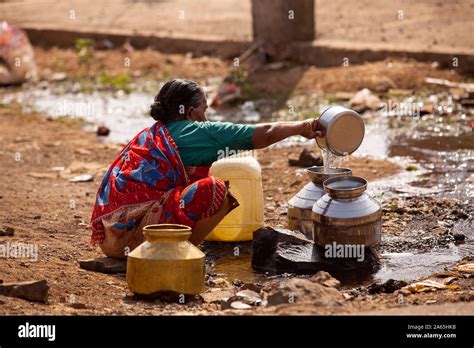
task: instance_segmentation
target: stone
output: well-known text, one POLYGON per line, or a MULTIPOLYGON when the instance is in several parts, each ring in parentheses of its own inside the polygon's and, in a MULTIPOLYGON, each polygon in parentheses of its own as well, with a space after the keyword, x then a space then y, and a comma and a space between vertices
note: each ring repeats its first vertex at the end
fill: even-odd
POLYGON ((255 270, 265 272, 278 272, 280 267, 277 262, 277 250, 280 243, 289 242, 293 245, 306 245, 310 248, 313 244, 313 242, 307 239, 302 233, 281 228, 263 227, 254 232, 252 246, 252 266, 255 270))
POLYGON ((110 133, 110 129, 108 127, 104 126, 99 126, 97 130, 97 135, 100 136, 108 136, 110 133))
POLYGON ((300 154, 298 160, 293 159, 289 159, 288 162, 290 166, 308 167, 317 166, 322 166, 323 162, 322 158, 311 151, 307 149, 303 149, 303 150, 300 154))
POLYGON ((461 233, 455 232, 453 235, 455 240, 457 243, 461 243, 465 241, 466 237, 465 235, 461 233))
POLYGON ((85 304, 81 303, 77 303, 79 302, 75 303, 69 303, 68 306, 75 309, 85 309, 87 308, 85 304))
POLYGON ((305 237, 302 233, 281 228, 263 227, 254 232, 254 239, 252 245, 252 265, 253 269, 259 272, 268 272, 274 274, 284 273, 305 274, 313 274, 319 271, 337 272, 342 271, 350 271, 378 267, 379 259, 377 255, 372 248, 365 248, 365 254, 364 261, 360 262, 357 259, 329 258, 324 257, 325 252, 324 248, 319 247, 305 237))
POLYGON ((313 275, 310 279, 311 281, 322 285, 328 287, 339 288, 341 284, 341 282, 335 278, 331 276, 328 272, 320 271, 313 275))
POLYGON ((216 303, 224 300, 225 301, 231 297, 234 296, 235 292, 233 289, 225 289, 215 288, 201 294, 200 295, 204 302, 209 303, 216 303))
POLYGON ((19 298, 24 299, 29 301, 46 303, 48 299, 48 295, 49 287, 47 280, 41 280, 39 281, 29 281, 13 283, 4 283, 0 284, 0 294, 6 296, 19 298))
MULTIPOLYGON (((221 309, 236 308, 232 305, 235 303, 240 303, 244 304, 250 308, 252 306, 259 306, 265 304, 261 296, 257 293, 253 291, 249 290, 243 290, 238 292, 234 295, 226 299, 221 300, 221 309)), ((247 307, 243 308, 243 309, 247 308, 247 307)))
POLYGON ((13 236, 14 234, 14 229, 11 227, 7 227, 9 226, 5 227, 1 229, 0 230, 0 236, 13 236))
POLYGON ((263 301, 259 294, 251 290, 241 290, 243 291, 239 291, 235 296, 241 298, 245 303, 254 304, 258 304, 263 301))
POLYGON ((376 110, 380 108, 382 104, 380 99, 375 95, 368 89, 364 88, 356 93, 349 101, 349 106, 353 109, 358 112, 363 112, 369 110, 376 110))
POLYGON ((261 291, 262 287, 261 285, 252 283, 244 283, 240 288, 240 290, 251 290, 257 293, 259 293, 261 291))
POLYGON ((250 309, 253 307, 249 305, 240 301, 235 301, 230 304, 230 307, 234 309, 250 309))
POLYGON ((88 182, 93 181, 94 177, 93 175, 88 174, 85 174, 81 175, 75 176, 68 181, 73 182, 75 183, 78 182, 88 182))
POLYGON ((394 293, 399 294, 406 296, 411 295, 412 293, 412 292, 405 288, 401 288, 394 293))
POLYGON ((103 273, 125 273, 127 264, 126 260, 123 260, 106 257, 101 257, 103 258, 99 258, 87 260, 79 260, 79 264, 81 268, 86 270, 103 273))
POLYGON ((232 285, 237 286, 235 287, 240 287, 245 283, 242 280, 238 279, 234 279, 233 281, 232 279, 232 285))
POLYGON ((315 306, 339 306, 344 302, 345 298, 337 289, 326 287, 306 279, 294 278, 281 285, 270 293, 267 298, 268 305, 274 305, 298 303, 310 303, 315 306))
POLYGON ((390 279, 385 282, 381 284, 377 283, 371 284, 367 289, 369 294, 382 293, 392 293, 408 285, 405 281, 390 279))

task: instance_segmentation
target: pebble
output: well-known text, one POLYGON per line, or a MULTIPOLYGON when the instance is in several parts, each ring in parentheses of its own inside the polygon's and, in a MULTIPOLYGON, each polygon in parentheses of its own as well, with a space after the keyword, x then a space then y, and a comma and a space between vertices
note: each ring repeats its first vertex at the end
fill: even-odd
POLYGON ((0 236, 13 236, 15 231, 12 227, 7 227, 9 226, 5 227, 1 229, 0 230, 0 236))

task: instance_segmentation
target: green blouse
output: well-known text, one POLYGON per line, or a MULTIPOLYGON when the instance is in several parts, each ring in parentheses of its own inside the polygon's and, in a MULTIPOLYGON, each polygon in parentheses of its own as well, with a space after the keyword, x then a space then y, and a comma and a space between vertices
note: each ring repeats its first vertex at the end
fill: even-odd
POLYGON ((166 123, 166 127, 177 146, 184 166, 208 166, 218 159, 237 153, 237 151, 251 150, 253 147, 252 139, 256 126, 252 125, 235 124, 228 122, 213 122, 209 121, 203 122, 197 122, 189 120, 179 120, 166 123))

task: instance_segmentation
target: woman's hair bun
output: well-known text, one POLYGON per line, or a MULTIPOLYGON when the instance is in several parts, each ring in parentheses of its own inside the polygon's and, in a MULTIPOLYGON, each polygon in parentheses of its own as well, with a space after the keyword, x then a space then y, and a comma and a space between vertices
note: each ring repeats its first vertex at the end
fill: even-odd
POLYGON ((165 122, 179 118, 183 120, 186 116, 190 107, 198 108, 203 99, 204 93, 197 83, 189 80, 178 79, 174 79, 165 83, 161 88, 158 94, 155 96, 154 101, 150 108, 150 116, 156 120, 165 122))
POLYGON ((150 116, 154 119, 158 121, 161 120, 163 121, 164 120, 167 118, 167 114, 165 109, 161 102, 159 101, 155 101, 152 105, 151 103, 150 112, 150 116))

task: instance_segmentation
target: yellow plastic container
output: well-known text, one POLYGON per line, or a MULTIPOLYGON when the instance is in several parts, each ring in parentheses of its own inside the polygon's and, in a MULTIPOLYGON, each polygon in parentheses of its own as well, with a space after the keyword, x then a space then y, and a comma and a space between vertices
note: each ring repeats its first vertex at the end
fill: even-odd
POLYGON ((230 184, 230 190, 240 205, 226 216, 206 238, 209 241, 247 241, 253 239, 253 232, 257 229, 263 226, 264 221, 263 208, 263 193, 261 175, 261 168, 258 162, 254 157, 238 155, 228 157, 217 161, 213 164, 210 170, 212 175, 216 176, 224 180, 228 180, 230 184))

